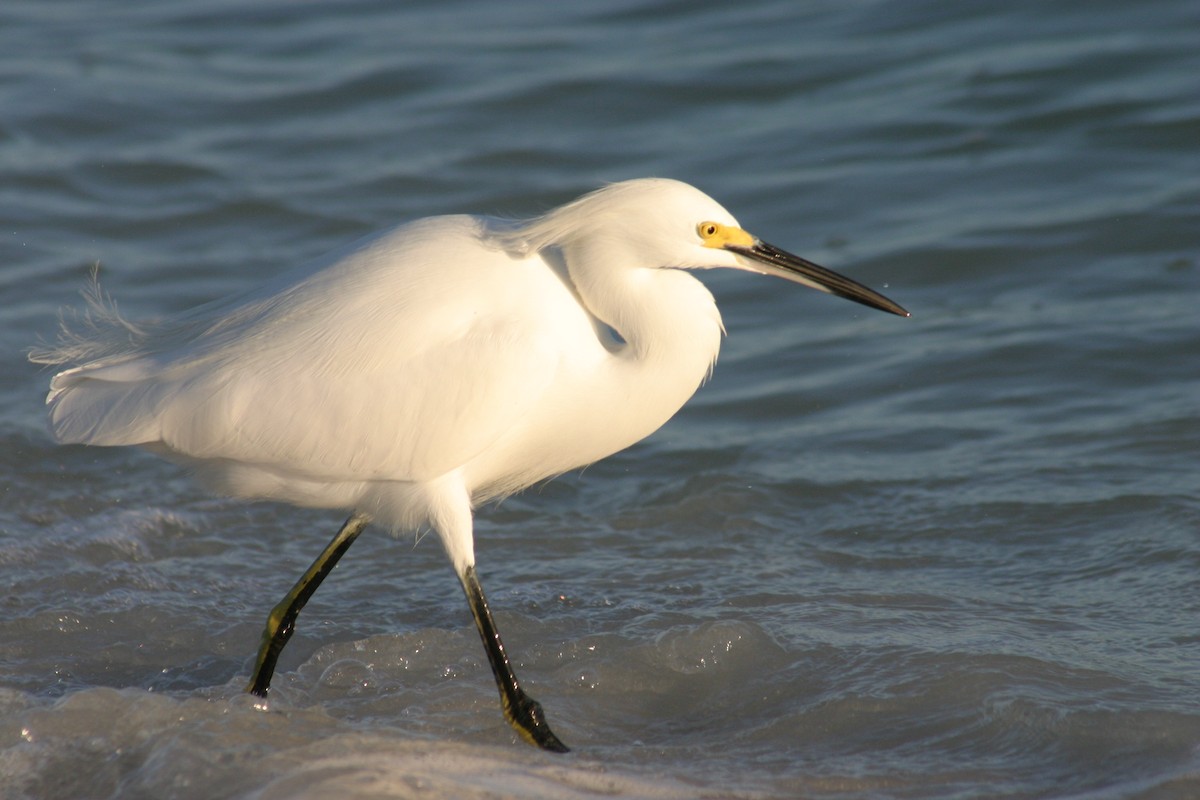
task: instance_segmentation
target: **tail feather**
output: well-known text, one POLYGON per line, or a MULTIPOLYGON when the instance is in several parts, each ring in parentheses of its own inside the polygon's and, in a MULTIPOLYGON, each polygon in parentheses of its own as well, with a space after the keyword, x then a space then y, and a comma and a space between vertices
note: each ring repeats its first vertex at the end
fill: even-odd
POLYGON ((145 412, 160 405, 163 386, 154 382, 117 382, 89 377, 90 368, 69 369, 55 377, 48 399, 50 432, 58 442, 107 446, 152 444, 162 439, 161 425, 156 414, 145 412))
POLYGON ((55 344, 43 343, 31 349, 28 355, 30 362, 55 366, 77 365, 61 371, 52 378, 47 398, 50 432, 58 442, 108 445, 154 442, 158 436, 153 418, 138 414, 153 398, 156 387, 142 380, 149 375, 150 364, 141 348, 148 337, 148 330, 123 318, 115 303, 100 287, 97 270, 93 269, 89 283, 81 293, 85 300, 83 310, 67 309, 60 312, 60 329, 55 344))
POLYGON ((42 343, 32 348, 28 354, 29 360, 34 363, 56 366, 71 364, 85 364, 136 352, 149 335, 146 329, 127 320, 121 315, 114 300, 101 289, 98 278, 98 268, 93 268, 88 285, 80 292, 86 302, 82 311, 73 308, 60 310, 58 339, 54 344, 42 343))

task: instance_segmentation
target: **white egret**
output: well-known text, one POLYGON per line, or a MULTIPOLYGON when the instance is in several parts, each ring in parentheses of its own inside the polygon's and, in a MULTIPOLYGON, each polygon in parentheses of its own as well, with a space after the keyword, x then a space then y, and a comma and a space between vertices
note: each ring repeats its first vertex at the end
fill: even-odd
POLYGON ((622 450, 649 435, 673 416, 705 379, 717 356, 723 325, 711 293, 685 270, 724 267, 774 275, 899 315, 907 311, 869 288, 763 242, 742 229, 730 213, 699 190, 671 179, 640 179, 609 185, 525 223, 465 215, 422 219, 370 237, 247 293, 154 324, 129 324, 95 288, 81 325, 65 324, 59 343, 30 353, 35 362, 71 366, 53 377, 47 398, 50 430, 60 443, 139 446, 190 467, 208 486, 229 496, 349 510, 351 516, 320 556, 269 615, 248 691, 265 698, 277 659, 305 602, 367 524, 373 520, 395 532, 428 526, 436 531, 462 584, 499 688, 504 716, 524 739, 549 750, 566 751, 513 673, 475 570, 472 511, 478 505, 622 450))

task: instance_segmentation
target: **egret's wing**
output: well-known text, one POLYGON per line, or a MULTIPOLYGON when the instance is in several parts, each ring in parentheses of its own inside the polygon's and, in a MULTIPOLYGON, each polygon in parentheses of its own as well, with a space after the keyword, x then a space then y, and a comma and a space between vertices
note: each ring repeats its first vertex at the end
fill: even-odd
POLYGON ((476 222, 465 218, 445 218, 378 239, 330 266, 313 271, 287 286, 277 286, 187 325, 203 332, 158 353, 151 341, 141 351, 66 371, 55 377, 49 398, 52 429, 59 440, 95 444, 138 444, 166 450, 185 459, 265 465, 286 474, 333 480, 425 480, 468 462, 534 408, 561 362, 555 328, 538 309, 543 293, 565 291, 544 269, 481 246, 476 222))

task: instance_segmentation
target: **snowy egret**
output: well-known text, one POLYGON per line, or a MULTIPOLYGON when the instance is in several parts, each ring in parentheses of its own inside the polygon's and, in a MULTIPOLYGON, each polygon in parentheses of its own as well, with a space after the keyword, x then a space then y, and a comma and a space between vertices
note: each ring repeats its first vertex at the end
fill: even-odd
POLYGON ((350 516, 324 551, 269 615, 248 691, 265 698, 276 662, 306 601, 372 519, 396 532, 429 527, 437 532, 464 590, 499 689, 504 716, 523 739, 549 750, 566 751, 513 673, 476 572, 473 543, 473 507, 622 450, 656 431, 696 392, 714 364, 724 326, 711 293, 685 270, 724 267, 774 275, 905 317, 902 307, 857 282, 761 241, 743 230, 726 210, 692 185, 662 178, 613 183, 526 223, 463 215, 422 219, 368 238, 249 292, 152 324, 127 323, 94 285, 81 325, 64 324, 58 344, 30 352, 34 362, 73 366, 53 376, 47 398, 50 430, 60 443, 139 446, 186 465, 214 490, 231 496, 349 510, 350 516))

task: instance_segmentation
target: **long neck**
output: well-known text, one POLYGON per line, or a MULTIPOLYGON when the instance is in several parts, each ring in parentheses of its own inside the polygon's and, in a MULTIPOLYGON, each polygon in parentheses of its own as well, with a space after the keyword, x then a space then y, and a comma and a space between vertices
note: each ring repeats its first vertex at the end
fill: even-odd
POLYGON ((711 294, 703 284, 684 271, 671 269, 634 268, 571 272, 582 300, 596 317, 612 328, 624 342, 614 354, 618 363, 613 366, 623 373, 636 396, 630 401, 661 411, 660 425, 680 408, 707 377, 718 354, 723 329, 719 312, 711 294))

